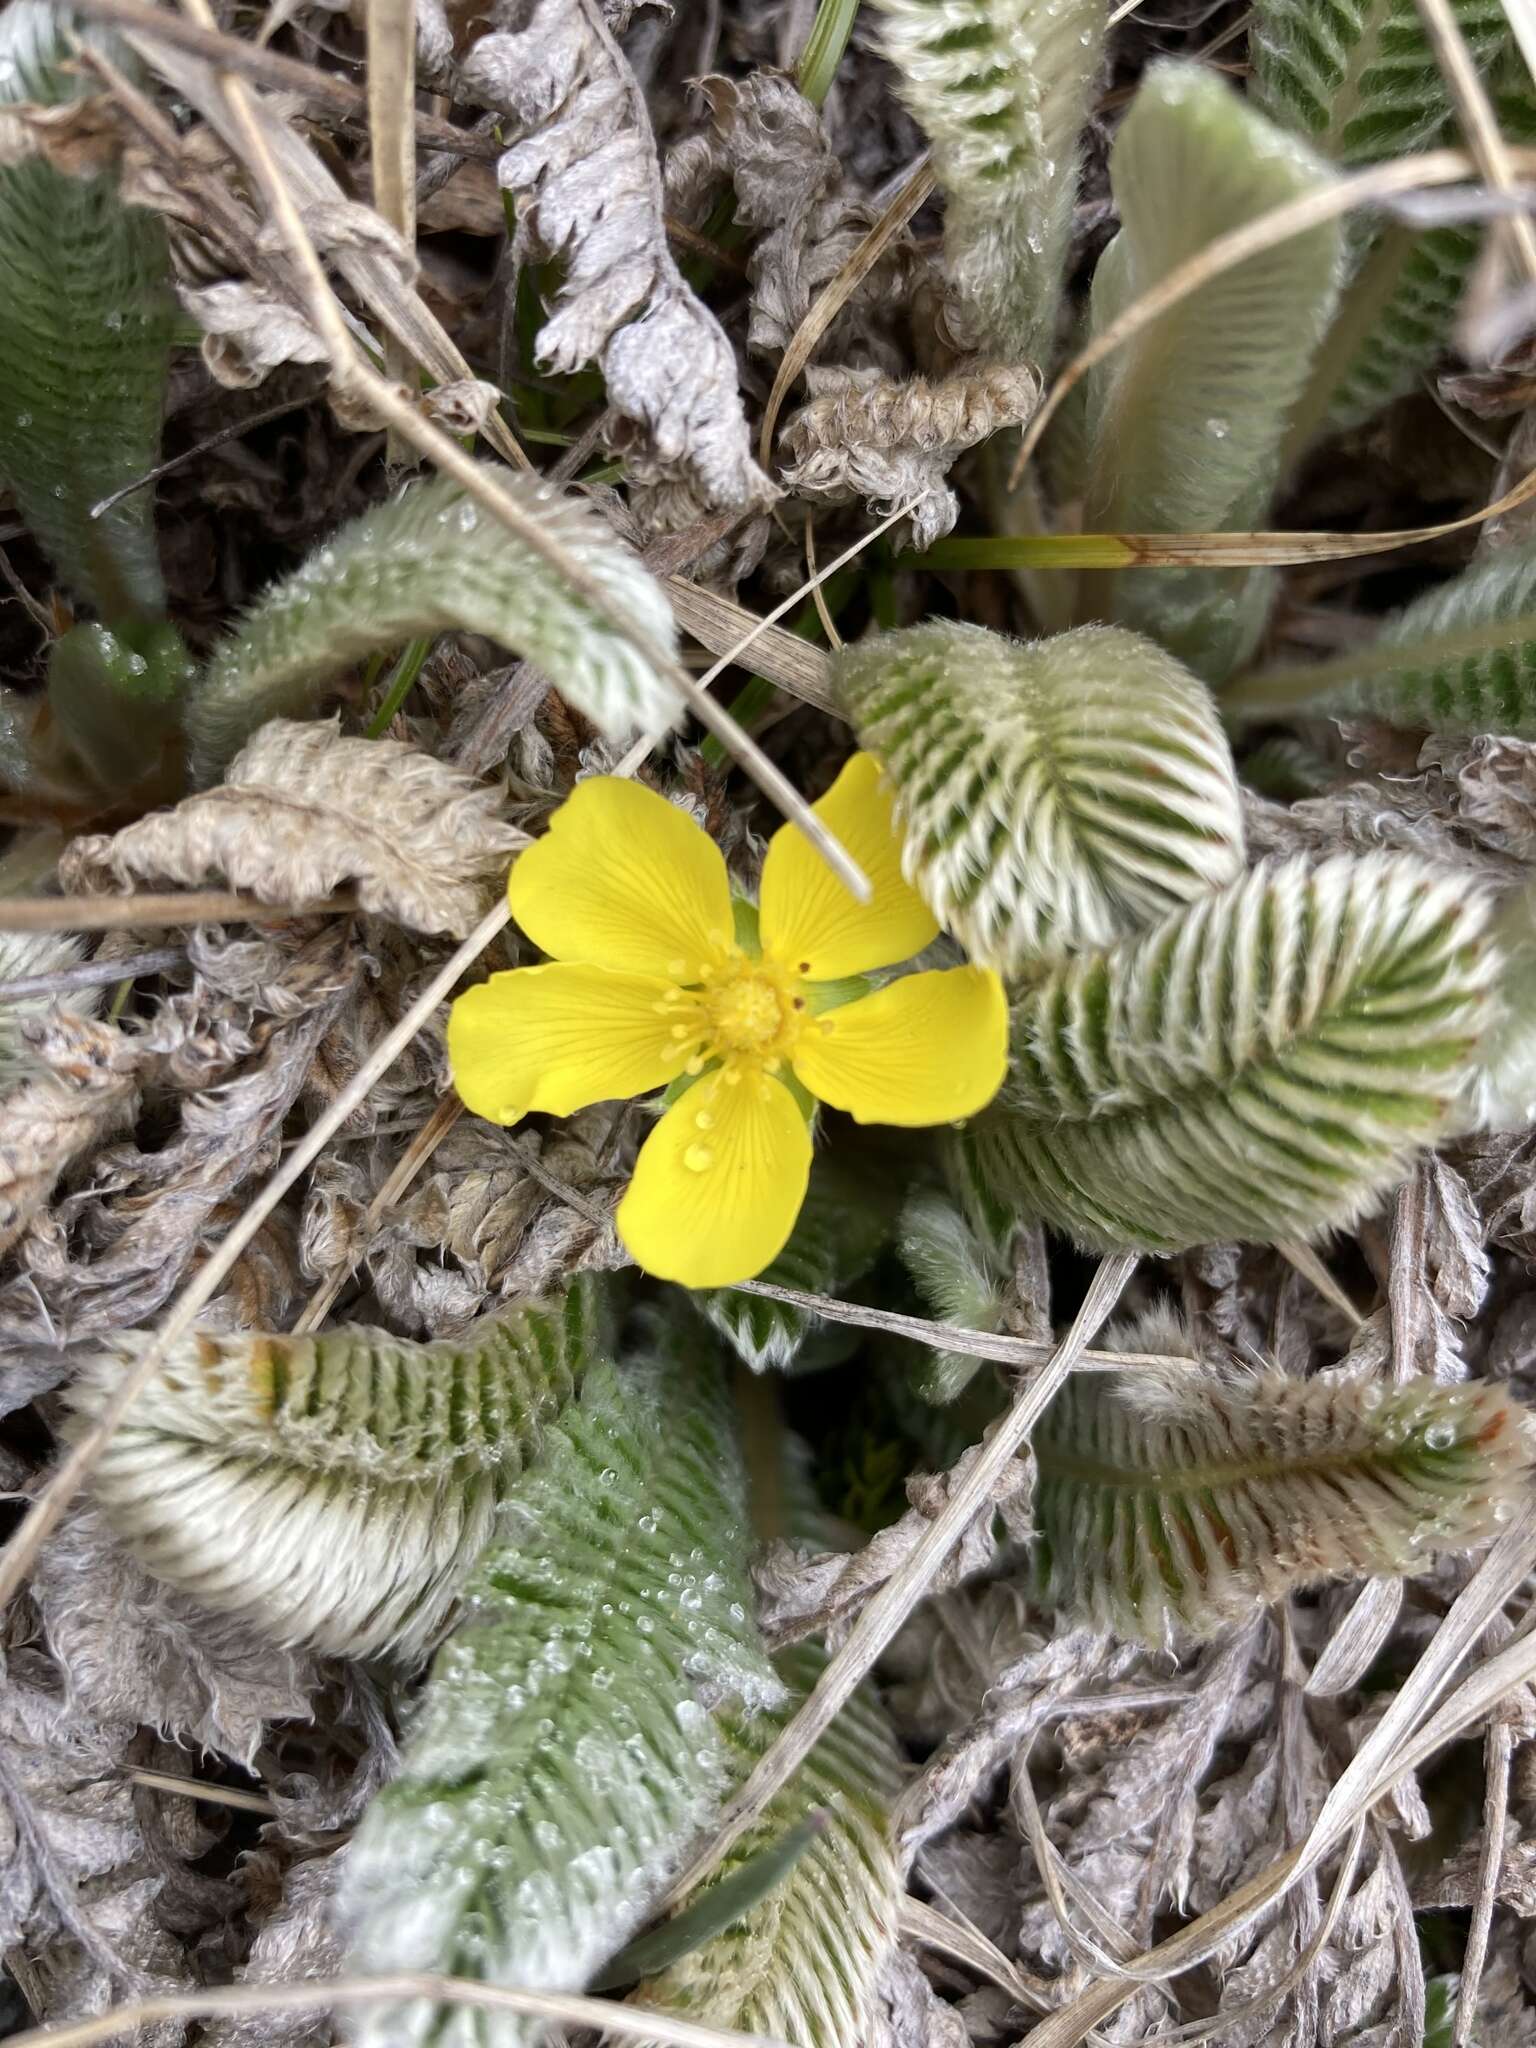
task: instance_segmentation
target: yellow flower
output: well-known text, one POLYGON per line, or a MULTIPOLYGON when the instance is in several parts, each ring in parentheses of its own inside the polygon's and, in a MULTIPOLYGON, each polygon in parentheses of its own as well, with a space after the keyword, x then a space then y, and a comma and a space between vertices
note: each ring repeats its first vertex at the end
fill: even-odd
POLYGON ((917 1127, 975 1114, 1000 1087, 1006 1063, 1007 1007, 997 975, 975 967, 916 973, 842 1003, 832 984, 908 959, 937 936, 936 920, 902 877, 891 806, 872 756, 857 754, 815 808, 871 878, 873 900, 860 905, 795 829, 780 828, 762 866, 757 943, 739 942, 725 861, 710 837, 673 804, 632 781, 600 777, 582 782, 512 869, 508 898, 517 923, 555 963, 498 974, 455 1001, 448 1025, 448 1051, 459 1095, 472 1112, 507 1125, 535 1110, 565 1116, 593 1102, 640 1095, 695 1076, 647 1136, 615 1221, 622 1241, 643 1270, 692 1287, 727 1285, 758 1274, 784 1247, 804 1198, 812 1154, 806 1095, 866 1121, 917 1127))

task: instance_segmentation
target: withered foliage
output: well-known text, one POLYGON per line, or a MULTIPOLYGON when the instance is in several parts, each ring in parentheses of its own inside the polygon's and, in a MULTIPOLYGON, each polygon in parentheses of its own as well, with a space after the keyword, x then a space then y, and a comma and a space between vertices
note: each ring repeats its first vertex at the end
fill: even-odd
MULTIPOLYGON (((948 533, 1033 535, 1040 507, 1003 483, 1018 439, 1087 319, 1088 284, 1113 222, 1105 162, 1132 88, 1155 57, 1244 58, 1239 0, 1159 0, 1113 30, 1091 99, 1054 360, 980 355, 943 252, 941 202, 903 219, 802 358, 797 338, 916 171, 925 148, 866 8, 819 104, 794 75, 818 7, 743 0, 671 9, 616 0, 419 0, 415 240, 372 209, 363 7, 284 0, 257 36, 235 9, 272 163, 253 166, 208 55, 135 28, 138 80, 96 55, 89 98, 5 110, 0 161, 105 176, 166 221, 186 345, 172 359, 155 518, 174 620, 199 659, 260 592, 399 486, 408 450, 325 374, 329 351, 256 171, 278 176, 371 356, 403 364, 428 416, 582 496, 655 571, 704 583, 741 629, 796 592, 785 627, 821 647, 827 634, 802 584, 808 528, 823 563, 899 508, 909 518, 820 592, 836 635, 953 618, 1031 637, 1072 622, 1076 571, 939 569, 915 556, 948 533), (799 362, 764 436, 768 394, 788 353, 799 362)), ((66 1388, 144 1347, 233 1227, 497 898, 507 864, 579 780, 625 759, 527 665, 469 633, 343 675, 318 719, 263 725, 212 787, 195 790, 173 746, 150 808, 83 775, 53 726, 45 672, 72 603, 6 503, 0 505, 0 897, 71 896, 80 930, 0 934, 0 1143, 0 1483, 14 1509, 41 1490, 87 1426, 66 1388), (128 897, 234 891, 261 912, 100 930, 128 897)), ((1028 1446, 1006 1468, 870 1676, 908 1767, 889 1825, 908 1911, 885 1943, 863 2039, 873 2048, 1002 2048, 1275 1865, 1304 1839, 1476 1568, 1450 1559, 1228 1603, 1196 1640, 1159 1599, 1157 1639, 1102 1632, 1105 1601, 1059 1611, 1034 1563, 1040 1471, 1028 1446)), ((86 1492, 69 1507, 0 1623, 0 1942, 14 2023, 68 2021, 153 1992, 334 1977, 346 1963, 336 1912, 353 1830, 397 1768, 425 1669, 286 1650, 145 1573, 86 1492)), ((955 1500, 1019 1381, 997 1346, 1048 1346, 1083 1296, 1083 1259, 1035 1224, 989 1237, 935 1146, 840 1123, 824 1136, 943 1214, 935 1278, 890 1223, 833 1320, 789 1300, 742 1410, 803 1435, 821 1513, 813 1529, 767 1514, 753 1573, 766 1646, 842 1645, 955 1500), (965 1333, 994 1343, 984 1358, 909 1333, 981 1276, 965 1333)), ((1536 2032, 1536 1694, 1521 1685, 1376 1801, 1349 1861, 1335 1854, 1172 1976, 1135 1980, 1092 2041, 1135 2045, 1187 2025, 1216 2048, 1443 2048, 1458 1972, 1481 1968, 1479 2048, 1527 2048, 1536 2032)), ((184 1342, 364 1322, 405 1340, 456 1339, 488 1313, 627 1266, 612 1224, 648 1112, 616 1103, 506 1129, 454 1113, 440 1005, 344 1118, 251 1240, 184 1342)), ((1483 1382, 1536 1406, 1536 1133, 1527 1127, 1453 1138, 1348 1232, 1312 1251, 1225 1243, 1141 1264, 1107 1345, 1193 1376, 1163 1409, 1328 1374, 1344 1412, 1408 1381, 1483 1382)), ((1536 741, 1305 717, 1239 737, 1246 858, 1395 850, 1507 893, 1536 871, 1536 741)), ((1511 358, 1418 395, 1292 465, 1278 522, 1300 530, 1408 529, 1497 495, 1504 415, 1471 428, 1452 402, 1491 387, 1529 400, 1529 341, 1511 358)), ((1370 639, 1374 617, 1467 564, 1471 538, 1277 578, 1265 658, 1339 657, 1370 639)), ((718 748, 690 732, 638 768, 712 832, 749 895, 774 818, 718 748)), ((819 795, 852 744, 846 724, 758 679, 738 707, 797 786, 819 795)), ((335 2022, 314 2009, 147 2027, 147 2048, 323 2048, 335 2022)), ((1038 466, 1070 527, 1081 417, 1058 415, 1038 466)), ((525 964, 527 943, 507 928, 469 974, 525 964)), ((1479 1655, 1507 1641, 1528 1586, 1489 1620, 1479 1655)), ((675 1343, 716 1341, 670 1289, 675 1343)), ((1241 1579, 1273 1591, 1306 1576, 1290 1558, 1241 1579)), ((1529 507, 1505 519, 1500 545, 1530 544, 1529 507)), ((663 1300, 630 1275, 625 1311, 663 1300)))

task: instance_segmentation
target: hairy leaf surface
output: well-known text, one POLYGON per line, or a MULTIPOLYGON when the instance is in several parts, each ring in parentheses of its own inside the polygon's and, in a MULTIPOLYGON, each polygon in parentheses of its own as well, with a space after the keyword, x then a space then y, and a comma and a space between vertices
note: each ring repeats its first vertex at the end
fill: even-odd
MULTIPOLYGON (((1415 600, 1367 647, 1315 670, 1315 707, 1338 715, 1367 715, 1392 724, 1465 736, 1490 732, 1536 738, 1536 542, 1503 549, 1415 600)), ((1262 699, 1263 675, 1250 688, 1262 699)))
MULTIPOLYGON (((535 1469, 516 1486, 498 1535, 467 1590, 465 1620, 437 1659, 399 1778, 372 1807, 351 1851, 344 1898, 355 1966, 367 1970, 423 1969, 529 1988, 576 1989, 647 1918, 696 1830, 709 1818, 735 1770, 732 1747, 701 1699, 734 1694, 757 1706, 775 1703, 780 1692, 752 1622, 743 1473, 719 1373, 709 1359, 683 1357, 674 1337, 670 1356, 595 1367, 535 1469)), ((389 2009, 358 2023, 366 2043, 521 2043, 533 2030, 509 2015, 419 2004, 389 2009)))
POLYGON ((1103 1628, 1159 1642, 1176 1625, 1209 1636, 1253 1606, 1327 1579, 1422 1572, 1436 1553, 1491 1541, 1525 1489, 1536 1445, 1530 1418, 1500 1387, 1443 1385, 1424 1377, 1393 1385, 1325 1378, 1302 1381, 1273 1373, 1235 1382, 1193 1367, 1187 1376, 1075 1375, 1053 1402, 1033 1437, 1038 1473, 1035 1507, 1046 1596, 1103 1628))
MULTIPOLYGON (((1119 348, 1090 381, 1084 530, 1171 532, 1242 530, 1262 523, 1279 471, 1287 419, 1336 303, 1340 252, 1338 223, 1326 223, 1219 273, 1119 348)), ((1094 334, 1208 244, 1283 203, 1327 188, 1334 175, 1307 147, 1266 120, 1215 76, 1192 65, 1159 62, 1148 69, 1114 145, 1110 175, 1123 226, 1098 265, 1091 295, 1094 334)), ((1145 630, 1213 680, 1227 674, 1255 638, 1268 599, 1265 572, 1129 570, 1084 579, 1087 606, 1145 630)))
MULTIPOLYGON (((1002 1328, 1009 1267, 1000 1247, 966 1217, 949 1195, 933 1189, 915 1191, 902 1210, 898 1243, 900 1255, 931 1314, 940 1322, 966 1329, 994 1334, 1002 1328)), ((933 1351, 924 1356, 915 1382, 924 1398, 942 1406, 957 1399, 983 1366, 983 1360, 960 1351, 933 1351)))
MULTIPOLYGON (((33 158, 0 166, 0 355, 6 384, 0 410, 0 470, 30 527, 74 595, 113 620, 155 614, 164 607, 164 591, 154 533, 152 489, 136 490, 96 519, 91 506, 152 468, 157 459, 174 312, 168 285, 165 231, 158 215, 122 205, 112 175, 68 176, 33 158)), ((74 33, 132 72, 134 62, 119 40, 40 0, 13 0, 0 16, 0 103, 24 101, 56 106, 98 89, 77 71, 67 70, 74 33)))
MULTIPOLYGON (((149 1570, 212 1609, 244 1614, 278 1645, 307 1644, 339 1655, 416 1657, 429 1647, 496 1524, 498 1509, 607 1341, 607 1320, 596 1282, 579 1279, 562 1299, 501 1309, 476 1321, 459 1337, 420 1344, 357 1325, 298 1339, 274 1335, 190 1336, 175 1347, 115 1433, 93 1481, 97 1499, 115 1530, 149 1570)), ((72 1397, 83 1415, 94 1415, 147 1337, 131 1336, 79 1381, 72 1397)))
MULTIPOLYGON (((1329 160, 1355 167, 1425 148, 1437 137, 1450 112, 1445 85, 1426 36, 1415 0, 1333 0, 1325 10, 1310 0, 1256 0, 1250 43, 1254 100, 1274 119, 1308 137, 1329 160)), ((1508 38, 1508 21, 1499 0, 1451 0, 1451 8, 1481 70, 1487 71, 1508 38)))
POLYGON ((1465 880, 1405 854, 1267 861, 1238 882, 1174 914, 1141 936, 1060 966, 1015 1004, 1010 1077, 999 1100, 960 1139, 962 1160, 987 1198, 1046 1221, 1094 1249, 1173 1251, 1236 1237, 1261 1242, 1308 1236, 1352 1221, 1404 1173, 1416 1149, 1469 1122, 1479 1043, 1496 1014, 1495 986, 1502 962, 1489 930, 1489 899, 1465 880))
MULTIPOLYGON (((1322 10, 1305 0, 1258 0, 1250 40, 1252 98, 1263 111, 1342 167, 1356 169, 1451 139, 1451 103, 1414 0, 1339 0, 1322 10)), ((1359 218, 1348 228, 1350 284, 1340 308, 1339 323, 1319 357, 1298 411, 1292 450, 1298 452, 1322 423, 1337 431, 1358 424, 1410 389, 1444 351, 1481 239, 1475 229, 1459 226, 1415 233, 1395 223, 1382 228, 1359 218)), ((1450 0, 1479 72, 1490 78, 1510 44, 1508 21, 1498 0, 1450 0)))
MULTIPOLYGON (((828 1824, 782 1882, 735 1924, 640 1988, 640 2002, 714 2026, 781 2039, 793 2048, 860 2048, 869 2039, 874 1981, 895 1943, 902 1886, 890 1837, 889 1811, 904 1776, 893 1730, 871 1687, 857 1690, 807 1760, 725 1859, 712 1883, 717 1884, 819 1808, 828 1824)), ((774 1712, 729 1718, 726 1728, 740 1778, 746 1776, 799 1707, 828 1660, 819 1646, 804 1645, 774 1660, 791 1693, 786 1706, 774 1712)))
POLYGON ((980 627, 936 622, 851 643, 838 658, 837 683, 864 745, 879 757, 892 783, 905 839, 903 871, 976 960, 1009 974, 1029 961, 1107 942, 1235 877, 1242 867, 1242 824, 1236 780, 1218 715, 1204 685, 1153 644, 1119 628, 1086 628, 1035 643, 1016 643, 980 627))
POLYGON ((1050 344, 1079 169, 1081 135, 1088 111, 1088 95, 1101 63, 1106 14, 1099 0, 876 0, 885 19, 884 46, 900 76, 902 96, 932 141, 938 177, 946 195, 946 260, 981 344, 1010 362, 1039 356, 1050 344))
MULTIPOLYGON (((314 712, 326 683, 367 655, 447 631, 477 632, 534 661, 576 708, 612 737, 665 731, 680 714, 674 689, 574 586, 463 494, 450 478, 438 477, 419 483, 349 524, 256 602, 231 637, 221 643, 193 692, 187 718, 197 779, 210 782, 257 727, 273 717, 302 717, 314 712)), ((662 589, 589 505, 500 470, 497 483, 518 497, 565 553, 661 648, 671 649, 675 629, 662 589)))

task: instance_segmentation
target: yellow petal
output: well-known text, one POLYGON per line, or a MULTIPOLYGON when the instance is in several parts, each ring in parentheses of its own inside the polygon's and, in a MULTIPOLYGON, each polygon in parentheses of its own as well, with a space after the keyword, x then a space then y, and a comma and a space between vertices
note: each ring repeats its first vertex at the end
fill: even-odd
POLYGON ((671 802, 628 779, 602 777, 581 782, 551 818, 547 831, 513 864, 507 892, 513 916, 534 943, 553 958, 695 981, 700 966, 732 934, 733 916, 724 858, 705 832, 671 802))
POLYGON ((532 1110, 567 1115, 591 1103, 637 1095, 666 1085, 678 1070, 667 1019, 657 1011, 665 986, 660 980, 583 965, 558 964, 499 973, 458 997, 451 1007, 446 1040, 455 1087, 467 1108, 490 1121, 510 1125, 532 1110))
POLYGON ((732 1086, 719 1071, 702 1079, 667 1110, 640 1150, 632 1182, 615 1214, 618 1235, 645 1272, 692 1288, 722 1286, 753 1277, 771 1263, 788 1239, 804 1198, 813 1153, 807 1120, 785 1086, 766 1075, 746 1073, 732 1086))
POLYGON ((813 1021, 796 1049, 793 1065, 798 1078, 816 1097, 862 1122, 910 1126, 935 1124, 973 1115, 988 1103, 1000 1087, 1006 1069, 1008 1018, 1002 983, 991 969, 969 967, 915 974, 813 1021))
POLYGON ((933 940, 940 928, 925 903, 901 876, 899 839, 891 796, 882 784, 874 756, 859 752, 847 762, 829 791, 813 808, 847 848, 873 885, 872 901, 860 905, 794 826, 781 826, 770 843, 763 867, 760 897, 760 927, 764 947, 815 981, 859 974, 908 959, 933 940))

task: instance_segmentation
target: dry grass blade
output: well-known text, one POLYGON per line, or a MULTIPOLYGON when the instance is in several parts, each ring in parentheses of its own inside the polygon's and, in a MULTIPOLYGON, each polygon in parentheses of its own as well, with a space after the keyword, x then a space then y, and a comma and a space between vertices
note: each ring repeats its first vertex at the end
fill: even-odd
MULTIPOLYGON (((1510 154, 1466 41, 1449 0, 1416 0, 1420 19, 1458 115, 1466 140, 1489 187, 1513 198, 1518 189, 1510 154)), ((1536 231, 1522 210, 1495 224, 1494 233, 1505 239, 1528 282, 1536 282, 1536 231)))
POLYGON ((98 1461, 124 1414, 156 1373, 171 1347, 191 1329, 199 1313, 214 1297, 268 1217, 422 1027, 427 1018, 510 919, 504 898, 461 944, 337 1095, 303 1140, 294 1146, 178 1299, 159 1332, 117 1386, 88 1431, 81 1435, 33 1502, 0 1561, 0 1612, 22 1585, 42 1545, 98 1461))
POLYGON ((674 1905, 724 1856, 799 1767, 923 1596, 931 1579, 989 1497, 1000 1475, 1027 1442, 1033 1426, 1118 1301, 1138 1262, 1135 1254, 1103 1258, 1071 1327, 1046 1364, 1022 1386, 1008 1414, 996 1425, 983 1450, 908 1558, 871 1600, 801 1708, 725 1808, 708 1843, 684 1871, 666 1902, 674 1905))
POLYGON ((221 1805, 238 1810, 258 1813, 269 1818, 275 1816, 277 1809, 271 1800, 261 1795, 164 1772, 135 1768, 126 1773, 131 1782, 152 1789, 206 1803, 221 1805))
MULTIPOLYGON (((323 71, 257 43, 250 43, 183 19, 145 0, 74 0, 75 14, 111 23, 125 30, 141 30, 179 48, 283 90, 357 118, 366 115, 366 92, 341 72, 323 71)), ((460 157, 494 161, 503 147, 490 133, 461 128, 432 116, 417 114, 413 125, 420 146, 460 157)))
MULTIPOLYGON (((1396 1781, 1467 1727, 1475 1726, 1499 1700, 1536 1673, 1536 1632, 1520 1635, 1474 1672, 1435 1712, 1431 1709, 1493 1616, 1522 1585, 1536 1559, 1536 1506, 1533 1502, 1505 1532, 1456 1601, 1419 1663, 1335 1786, 1307 1839, 1228 1895, 1220 1904, 1153 1948, 1132 1966, 1139 1977, 1169 1978, 1197 1965, 1244 1929, 1308 1871, 1314 1869, 1396 1781)), ((1031 2048, 1075 2048, 1132 1996, 1136 1984, 1119 1979, 1094 1985, 1048 2017, 1031 2036, 1031 2048)))
POLYGON ((1276 1247, 1293 1269, 1310 1283, 1322 1299, 1340 1311, 1354 1329, 1362 1327, 1366 1318, 1350 1298, 1313 1248, 1301 1243, 1285 1243, 1276 1247))
MULTIPOLYGON (((906 1314, 843 1301, 818 1293, 761 1281, 746 1281, 732 1291, 753 1294, 803 1309, 825 1320, 901 1337, 939 1351, 952 1351, 1025 1369, 1049 1363, 1058 1348, 1054 1344, 985 1333, 906 1314)), ((1113 1373, 1148 1365, 1174 1371, 1191 1368, 1190 1358, 1161 1354, 1084 1349, 1077 1356, 1076 1370, 1113 1373)))
MULTIPOLYGON (((0 899, 0 931, 105 931, 134 928, 167 928, 210 922, 276 923, 293 918, 356 910, 356 897, 349 892, 335 894, 300 909, 254 901, 229 890, 113 896, 98 895, 0 899)), ((133 964, 125 961, 124 972, 133 964)))
MULTIPOLYGON (((1385 163, 1339 179, 1334 185, 1272 209, 1233 232, 1216 238, 1197 255, 1168 273, 1155 288, 1133 302, 1066 366, 1023 434, 1009 483, 1014 490, 1066 396, 1094 368, 1135 335, 1217 275, 1256 255, 1327 221, 1362 207, 1381 204, 1409 192, 1458 183, 1476 175, 1476 160, 1462 151, 1439 150, 1385 163)), ((1511 168, 1530 178, 1536 165, 1536 150, 1511 150, 1511 168)))
POLYGON ((178 945, 154 949, 117 959, 87 961, 51 972, 0 981, 0 1004, 36 997, 51 997, 77 988, 106 986, 173 968, 186 957, 184 947, 178 945))
POLYGON ((668 596, 679 625, 713 654, 728 655, 732 649, 752 644, 754 667, 777 686, 798 699, 837 717, 844 715, 834 700, 830 679, 830 658, 824 651, 784 629, 772 626, 729 597, 675 576, 667 579, 668 596))
POLYGON ((784 399, 834 320, 892 242, 932 193, 936 180, 927 156, 920 160, 861 243, 808 310, 785 351, 768 398, 759 438, 759 461, 766 470, 770 464, 775 430, 784 399))
POLYGON ((773 2037, 724 2031, 644 2009, 576 1995, 531 1992, 422 1973, 399 1973, 369 1978, 316 1978, 294 1984, 244 1984, 136 2000, 86 2020, 30 2030, 11 2036, 15 2048, 87 2048, 160 2021, 370 2005, 393 2000, 417 1999, 521 2015, 574 2029, 587 2028, 621 2039, 670 2044, 670 2048, 786 2048, 773 2037))
MULTIPOLYGON (((355 343, 298 207, 273 154, 267 125, 244 82, 225 72, 217 80, 242 157, 261 192, 293 269, 304 309, 329 350, 333 378, 340 390, 351 392, 438 467, 461 484, 466 494, 553 566, 599 613, 613 622, 673 684, 696 717, 721 741, 780 812, 800 829, 859 901, 869 900, 868 880, 779 769, 665 650, 657 647, 616 609, 600 585, 553 541, 542 523, 526 514, 452 437, 425 419, 406 393, 371 368, 355 343)), ((206 0, 185 0, 187 9, 209 26, 213 21, 206 0)))
POLYGON ((1452 2035, 1452 2048, 1472 2048, 1474 2028, 1478 2014, 1480 1981, 1486 1961, 1505 1843, 1513 1737, 1507 1720, 1493 1722, 1485 1734, 1485 1791, 1483 1813, 1483 1835, 1472 1914, 1462 1972, 1462 1983, 1452 2035))
MULTIPOLYGON (((367 93, 374 208, 400 235, 407 248, 414 247, 416 230, 416 164, 414 116, 416 24, 413 0, 367 0, 367 93)), ((393 336, 385 347, 385 371, 398 380, 409 376, 412 366, 410 356, 393 336)))

